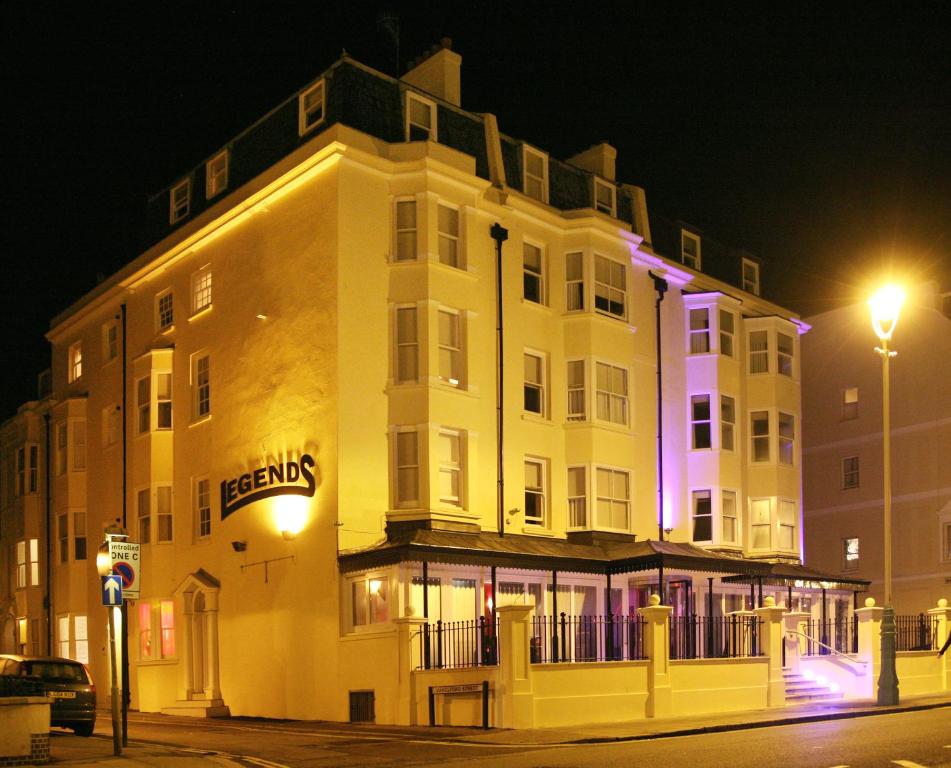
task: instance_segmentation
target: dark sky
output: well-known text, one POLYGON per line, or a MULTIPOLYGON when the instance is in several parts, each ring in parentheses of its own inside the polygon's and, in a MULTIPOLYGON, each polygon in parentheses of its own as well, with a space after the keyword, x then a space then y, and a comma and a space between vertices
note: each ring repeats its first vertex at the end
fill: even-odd
MULTIPOLYGON (((762 257, 767 290, 805 315, 860 296, 867 281, 889 265, 935 278, 951 290, 951 26, 941 3, 816 4, 660 2, 540 3, 512 1, 391 5, 401 18, 401 60, 405 63, 445 35, 463 57, 463 107, 498 114, 501 130, 565 157, 604 139, 618 148, 618 178, 645 187, 651 208, 701 227, 704 234, 762 257)), ((60 3, 3 1, 0 48, 4 104, 2 123, 2 302, 8 313, 0 339, 0 419, 33 394, 36 374, 49 364, 44 334, 50 318, 137 254, 145 200, 326 68, 345 49, 357 59, 392 73, 394 59, 375 23, 380 6, 354 2, 121 2, 60 3)))

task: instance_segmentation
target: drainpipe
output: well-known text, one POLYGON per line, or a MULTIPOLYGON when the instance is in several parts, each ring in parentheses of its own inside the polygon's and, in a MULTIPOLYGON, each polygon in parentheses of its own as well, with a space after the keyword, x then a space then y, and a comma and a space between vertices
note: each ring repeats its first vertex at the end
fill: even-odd
MULTIPOLYGON (((664 524, 663 443, 663 422, 662 409, 663 405, 662 384, 662 366, 661 317, 661 303, 668 288, 667 281, 650 271, 648 274, 652 279, 657 296, 655 302, 656 334, 657 406, 657 472, 658 494, 658 535, 659 541, 663 542, 665 537, 664 524)), ((664 591, 664 584, 660 583, 660 596, 663 605, 664 591)))
MULTIPOLYGON (((126 418, 127 412, 127 307, 123 302, 121 306, 122 362, 121 381, 122 403, 122 480, 121 484, 122 494, 121 508, 122 512, 122 528, 127 532, 127 428, 126 418)), ((122 622, 121 645, 122 662, 121 671, 122 704, 121 711, 121 740, 124 747, 128 747, 128 712, 131 701, 130 681, 128 604, 124 600, 120 609, 122 622)))
POLYGON ((44 480, 45 488, 46 554, 46 569, 44 604, 46 619, 46 629, 47 653, 52 656, 53 652, 52 596, 52 529, 51 525, 50 452, 51 443, 50 436, 50 414, 48 408, 44 414, 45 442, 44 480))
POLYGON ((497 321, 496 337, 497 345, 497 379, 496 383, 497 405, 497 519, 498 533, 500 537, 504 537, 504 478, 503 455, 503 381, 504 361, 502 285, 502 243, 508 239, 508 231, 497 222, 490 228, 490 234, 496 245, 496 293, 497 305, 496 309, 497 321))

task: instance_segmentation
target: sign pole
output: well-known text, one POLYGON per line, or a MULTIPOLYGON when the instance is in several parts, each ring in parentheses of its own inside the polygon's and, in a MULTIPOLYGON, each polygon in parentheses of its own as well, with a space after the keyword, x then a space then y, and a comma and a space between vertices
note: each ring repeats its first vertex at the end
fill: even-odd
POLYGON ((130 699, 130 684, 128 646, 129 635, 128 630, 128 615, 127 604, 124 599, 120 611, 122 628, 121 637, 121 653, 122 661, 121 670, 122 674, 121 685, 121 721, 122 747, 128 747, 128 711, 130 699))
POLYGON ((115 618, 116 607, 107 606, 109 626, 111 670, 111 703, 112 715, 113 747, 115 756, 121 756, 119 708, 118 679, 116 645, 115 618))

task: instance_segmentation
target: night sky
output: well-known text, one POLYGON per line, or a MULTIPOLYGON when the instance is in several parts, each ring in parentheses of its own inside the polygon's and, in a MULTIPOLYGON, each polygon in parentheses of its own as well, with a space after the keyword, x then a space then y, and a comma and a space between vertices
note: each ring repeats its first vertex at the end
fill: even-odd
MULTIPOLYGON (((938 280, 944 290, 951 290, 951 26, 941 3, 831 3, 835 9, 796 4, 682 3, 533 3, 513 1, 391 5, 400 18, 402 64, 447 35, 463 58, 463 108, 496 113, 502 132, 530 142, 563 159, 603 139, 618 148, 618 179, 645 187, 649 207, 671 218, 682 218, 721 242, 746 249, 763 259, 765 291, 805 315, 861 297, 869 281, 888 268, 938 280)), ((380 6, 365 3, 195 2, 50 3, 2 2, 3 110, 2 302, 8 313, 1 340, 0 420, 35 393, 36 374, 50 364, 44 334, 51 318, 139 253, 144 201, 320 73, 345 50, 360 61, 394 74, 396 56, 376 24, 380 6)))

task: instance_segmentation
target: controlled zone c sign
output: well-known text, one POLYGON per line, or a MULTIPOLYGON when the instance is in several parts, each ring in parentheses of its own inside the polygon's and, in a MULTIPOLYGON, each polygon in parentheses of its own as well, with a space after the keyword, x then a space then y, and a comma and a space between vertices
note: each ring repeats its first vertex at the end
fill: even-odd
POLYGON ((122 591, 124 598, 133 599, 138 599, 140 595, 140 544, 136 542, 130 542, 113 538, 109 543, 109 550, 112 566, 112 573, 120 577, 122 581, 122 591))

